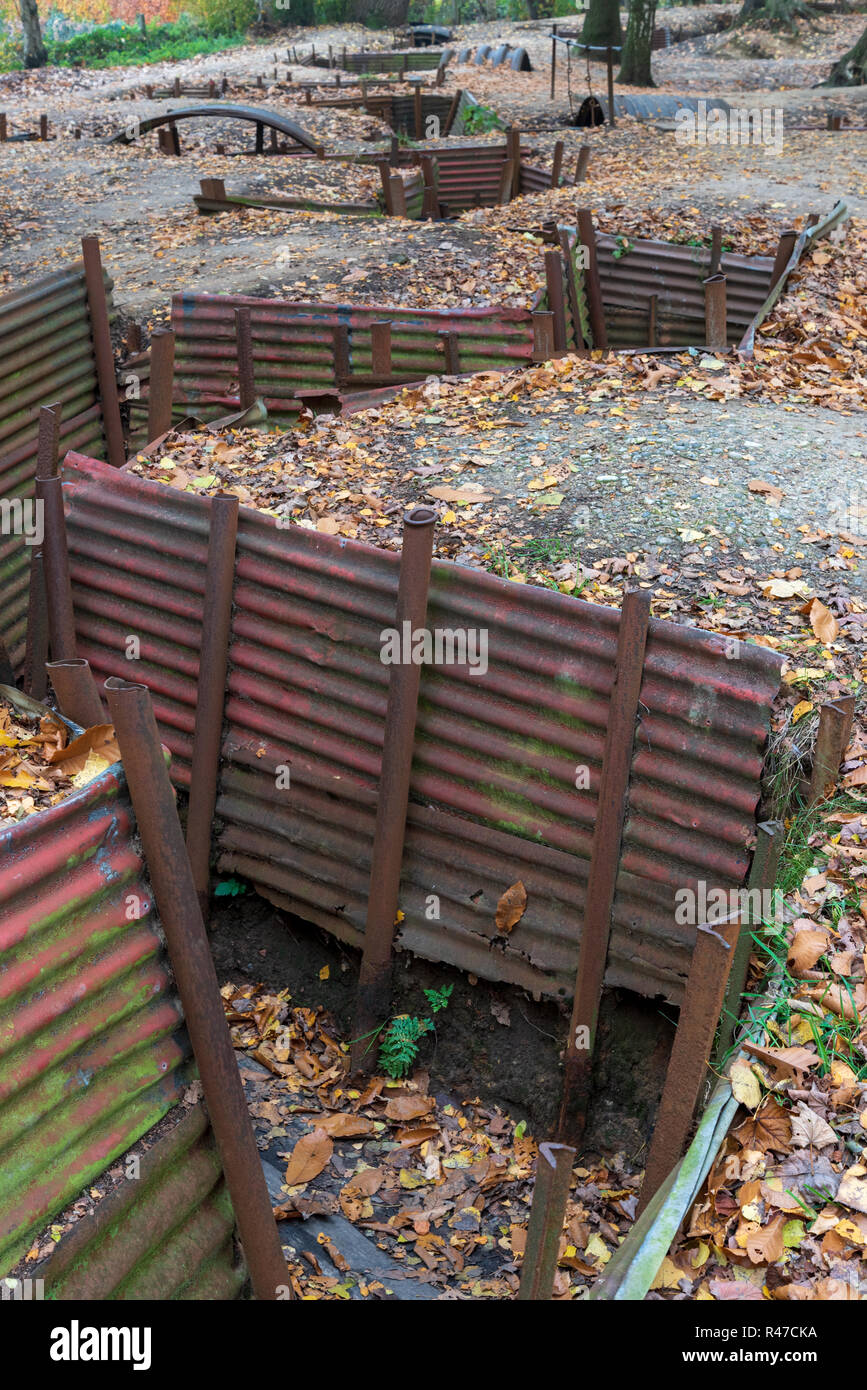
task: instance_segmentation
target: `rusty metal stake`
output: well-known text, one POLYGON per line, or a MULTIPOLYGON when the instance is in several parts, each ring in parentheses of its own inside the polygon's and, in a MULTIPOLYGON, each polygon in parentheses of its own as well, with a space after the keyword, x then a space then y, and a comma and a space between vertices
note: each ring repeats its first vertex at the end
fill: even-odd
POLYGON ((558 140, 555 144, 554 148, 551 177, 551 188, 555 189, 559 187, 565 146, 563 140, 558 140))
POLYGON ((387 320, 377 320, 370 323, 372 364, 372 372, 375 377, 390 378, 392 374, 391 321, 387 320))
POLYGON ((149 693, 145 687, 113 676, 104 684, 160 918, 191 1041, 256 1297, 271 1301, 285 1296, 289 1281, 221 999, 218 982, 202 918, 149 693))
POLYGON ((722 273, 704 279, 706 344, 710 351, 725 353, 728 347, 727 332, 726 279, 722 273))
POLYGON ((592 1081, 592 1071, 600 1004, 607 958, 623 828, 626 817, 633 747, 650 614, 650 591, 637 589, 625 593, 621 611, 613 682, 609 702, 607 729, 600 779, 572 1014, 566 1048, 563 1095, 557 1134, 561 1141, 579 1145, 585 1128, 592 1081))
POLYGON ((108 461, 112 466, 119 467, 126 462, 126 454, 117 387, 117 383, 99 242, 97 236, 84 236, 81 243, 88 308, 108 461))
POLYGON ((51 654, 54 661, 76 658, 76 641, 61 479, 56 475, 60 413, 56 407, 42 407, 40 411, 39 439, 37 446, 37 476, 35 480, 36 499, 42 510, 44 532, 42 549, 46 608, 51 654))
POLYGON ((209 908, 209 877, 211 834, 217 792, 229 650, 239 499, 235 496, 219 493, 212 498, 209 512, 210 524, 200 649, 186 842, 194 884, 203 920, 207 923, 209 908))
POLYGON ((166 434, 172 428, 172 405, 174 370, 175 336, 171 330, 156 330, 151 337, 148 406, 148 443, 166 434))
POLYGON ((23 689, 36 700, 44 700, 47 690, 47 678, 45 664, 49 654, 47 603, 42 550, 32 552, 31 560, 26 640, 22 684, 23 689))
POLYGON ((252 339, 251 311, 248 305, 234 309, 234 318, 238 372, 240 410, 246 410, 252 407, 256 398, 254 361, 252 339))
MULTIPOLYGON (((577 220, 580 243, 587 250, 587 265, 584 272, 591 334, 593 347, 606 351, 608 347, 607 331, 598 266, 596 238, 591 209, 580 207, 577 211, 577 220)), ((580 326, 576 323, 576 336, 580 330, 580 326)))
POLYGON ((368 907, 356 1008, 352 1061, 353 1068, 370 1069, 376 1057, 373 1034, 387 1021, 391 1007, 392 949, 397 912, 421 670, 421 665, 410 659, 413 634, 425 627, 436 512, 430 507, 416 507, 405 514, 395 627, 404 660, 391 665, 372 857, 368 907))
POLYGON ((445 375, 456 376, 460 374, 460 352, 459 337, 457 333, 453 331, 436 334, 443 346, 445 369, 445 375))
POLYGON ((798 234, 794 229, 787 229, 781 233, 776 250, 769 288, 769 292, 774 288, 782 276, 791 257, 798 234))
POLYGON ((813 763, 807 804, 812 807, 824 798, 830 788, 834 786, 850 736, 854 717, 855 696, 843 696, 822 705, 813 756, 813 763))
POLYGON ((506 131, 506 156, 507 162, 511 162, 512 166, 511 200, 520 196, 521 169, 521 136, 519 128, 513 125, 506 131))
POLYGON ((405 186, 400 175, 390 176, 389 183, 393 211, 392 215, 403 218, 407 218, 407 208, 405 192, 405 186))
POLYGON ((545 253, 544 258, 548 304, 553 315, 554 354, 563 355, 567 352, 567 340, 565 316, 563 265, 559 251, 552 250, 545 253))
POLYGON ((611 129, 616 127, 614 87, 613 58, 612 47, 608 46, 606 53, 607 75, 607 87, 609 111, 609 122, 611 129))
POLYGON ((698 926, 688 978, 649 1151, 637 1212, 641 1213, 682 1155, 705 1079, 734 954, 741 928, 737 920, 698 926))
POLYGON ((722 232, 720 227, 714 226, 711 230, 711 244, 710 261, 708 274, 712 277, 719 273, 722 253, 722 232))
POLYGON ((579 150, 576 164, 574 180, 575 184, 579 184, 585 180, 591 149, 590 145, 582 145, 579 150))
POLYGON ((69 719, 86 729, 107 722, 105 713, 95 680, 87 660, 78 658, 46 662, 46 668, 56 695, 60 712, 69 719))
POLYGON ((554 314, 550 311, 534 311, 532 315, 533 322, 534 338, 533 361, 538 362, 547 362, 554 356, 554 314))
POLYGON ((540 1143, 531 1210, 521 1271, 521 1279, 517 1301, 549 1301, 552 1295, 572 1171, 576 1150, 564 1143, 540 1143))
POLYGON ((761 926, 762 912, 754 913, 751 894, 756 890, 763 895, 767 891, 773 891, 784 838, 784 825, 781 821, 761 822, 757 828, 757 838, 747 882, 747 904, 734 952, 716 1044, 715 1057, 717 1067, 721 1067, 730 1046, 740 1013, 740 1003, 746 982, 753 943, 751 928, 761 926))

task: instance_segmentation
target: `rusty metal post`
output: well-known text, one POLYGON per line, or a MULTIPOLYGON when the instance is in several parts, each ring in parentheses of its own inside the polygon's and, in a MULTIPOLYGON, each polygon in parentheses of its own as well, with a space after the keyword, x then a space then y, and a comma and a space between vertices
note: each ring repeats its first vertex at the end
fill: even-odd
POLYGON ((332 329, 332 343, 335 383, 339 392, 348 383, 351 373, 351 365, 349 331, 347 324, 339 324, 332 329))
POLYGON ((532 315, 534 336, 533 362, 545 362, 551 360, 554 354, 554 314, 550 311, 534 311, 532 315))
POLYGON ((565 146, 563 140, 558 140, 554 146, 551 176, 551 188, 555 189, 559 187, 565 146))
POLYGON ((813 806, 824 798, 829 788, 835 784, 850 735, 854 717, 855 696, 843 696, 821 705, 819 723, 813 756, 813 764, 809 788, 808 805, 813 806))
POLYGON ((40 407, 39 416, 37 445, 36 478, 52 478, 57 476, 59 464, 59 439, 62 414, 62 404, 58 402, 51 405, 40 407))
POLYGON ((573 1165, 576 1154, 575 1149, 565 1144, 542 1142, 539 1149, 532 1203, 521 1270, 521 1279, 517 1301, 547 1301, 552 1298, 556 1269, 573 1165))
POLYGON ((582 145, 579 150, 575 170, 574 183, 578 184, 585 181, 591 148, 589 145, 582 145))
POLYGON ((76 657, 76 641, 61 481, 59 477, 36 478, 35 486, 37 502, 42 504, 44 536, 42 549, 45 579, 46 606, 52 659, 58 661, 76 657))
POLYGON ((439 204, 433 156, 429 155, 422 155, 419 161, 424 184, 422 218, 435 221, 439 220, 439 204))
POLYGON ((39 137, 41 141, 48 141, 48 118, 46 114, 41 114, 39 120, 39 126, 40 130, 39 137))
POLYGON ((414 91, 413 100, 415 135, 415 139, 420 141, 425 138, 424 133, 424 128, 421 87, 417 85, 414 91))
POLYGON ((87 661, 78 657, 46 663, 46 669, 58 700, 58 709, 69 719, 85 728, 107 723, 106 716, 94 677, 87 661))
POLYGON ((787 229, 781 233, 776 250, 769 288, 769 292, 774 288, 782 276, 791 256, 798 234, 794 229, 787 229))
POLYGON ((251 312, 249 305, 234 309, 234 319, 239 387, 240 410, 246 410, 253 406, 256 398, 254 361, 252 339, 251 312))
POLYGON ((47 678, 45 666, 49 653, 47 606, 42 550, 33 550, 31 560, 26 639, 22 684, 23 689, 36 700, 44 700, 47 690, 47 678))
POLYGON ((181 95, 181 85, 180 76, 175 76, 173 84, 173 96, 178 99, 181 95))
POLYGON ((607 75, 607 87, 609 111, 609 123, 612 129, 616 127, 616 121, 614 97, 614 87, 613 54, 611 46, 608 46, 606 53, 607 75))
POLYGON ((0 112, 0 142, 6 142, 8 137, 7 120, 7 116, 5 112, 0 112))
POLYGON ((126 460, 126 454, 118 395, 116 371, 112 347, 105 288, 98 236, 90 235, 82 238, 82 251, 87 299, 108 462, 115 467, 122 466, 126 460))
POLYGON ((458 334, 452 330, 436 334, 443 346, 445 370, 446 375, 456 376, 460 374, 460 347, 458 334))
POLYGON ((371 338, 372 373, 375 377, 390 378, 392 374, 391 321, 387 320, 371 321, 370 329, 371 338))
POLYGON ((606 735, 600 779, 572 1013, 566 1048, 563 1095, 558 1127, 558 1139, 579 1145, 586 1125, 599 1011, 607 958, 623 828, 626 816, 634 739, 650 614, 650 591, 637 589, 625 593, 621 610, 613 682, 609 702, 606 735))
POLYGON ((577 213, 578 232, 581 245, 586 248, 588 262, 584 272, 587 295, 588 311, 593 347, 606 351, 608 347, 607 330, 598 268, 597 245, 591 210, 586 208, 578 208, 577 213))
POLYGON ((391 666, 378 794, 366 925, 357 999, 352 1056, 352 1068, 368 1067, 377 1056, 369 1035, 386 1023, 391 1006, 392 948, 397 912, 416 723, 421 667, 405 648, 415 632, 425 627, 436 512, 430 507, 416 507, 405 514, 395 627, 404 659, 391 666))
POLYGON ((217 792, 230 636, 239 499, 229 494, 218 493, 211 500, 209 511, 210 525, 200 648, 186 841, 193 880, 203 920, 208 921, 211 833, 217 792))
POLYGON ((757 828, 757 838, 747 882, 747 907, 734 951, 716 1044, 715 1057, 717 1067, 721 1067, 732 1041, 740 1011, 740 1002, 745 986, 753 943, 751 928, 761 925, 762 913, 753 914, 753 900, 749 895, 757 889, 762 895, 767 891, 773 891, 784 838, 784 824, 778 821, 760 823, 757 828))
POLYGON ((394 213, 390 181, 391 177, 389 170, 389 164, 386 158, 377 161, 381 181, 386 214, 388 216, 396 215, 394 213))
POLYGON ((445 125, 442 133, 444 137, 450 134, 452 125, 456 115, 463 93, 463 89, 458 89, 454 94, 446 119, 445 125))
POLYGON ((514 171, 514 164, 511 159, 507 159, 503 164, 497 198, 498 205, 505 205, 511 201, 514 171))
MULTIPOLYGON (((551 45, 551 70, 550 93, 550 100, 553 101, 555 97, 556 81, 557 40, 552 36, 551 45)), ((556 34, 557 27, 556 24, 552 26, 552 33, 556 34)))
POLYGON ((407 214, 407 208, 405 191, 405 187, 402 178, 398 175, 390 176, 389 183, 393 213, 394 216, 406 218, 407 214))
POLYGON ((171 330, 156 330, 151 337, 148 403, 148 443, 166 434, 172 428, 172 407, 174 368, 175 336, 171 330))
POLYGON ((15 673, 9 655, 8 649, 2 635, 0 635, 0 684, 15 687, 15 673))
POLYGON ((511 199, 517 198, 520 194, 521 168, 521 134, 519 128, 513 124, 506 132, 506 159, 512 163, 511 199))
POLYGON ((651 294, 648 299, 648 342, 650 347, 656 347, 658 344, 658 294, 651 294))
POLYGON ((729 971, 741 928, 737 913, 734 921, 699 925, 683 1002, 675 1035, 639 1198, 637 1216, 641 1213, 682 1155, 703 1085, 724 998, 729 971))
POLYGON ((722 273, 704 279, 706 344, 710 351, 725 353, 728 347, 727 332, 726 279, 722 273))
POLYGON ((553 328, 554 350, 557 355, 564 355, 567 350, 567 336, 566 331, 563 268, 560 252, 552 250, 545 253, 544 258, 548 302, 553 316, 553 328))
POLYGON ((142 332, 140 323, 133 321, 128 324, 126 334, 126 351, 129 356, 134 356, 140 353, 142 349, 142 332))
POLYGON ((712 277, 716 275, 720 272, 720 267, 722 251, 722 232, 720 226, 714 226, 711 230, 711 242, 710 261, 708 274, 712 277))
POLYGON ((148 870, 212 1124, 256 1297, 268 1301, 280 1298, 289 1281, 221 999, 219 987, 178 818, 174 796, 147 688, 112 676, 104 687, 120 750, 148 870))

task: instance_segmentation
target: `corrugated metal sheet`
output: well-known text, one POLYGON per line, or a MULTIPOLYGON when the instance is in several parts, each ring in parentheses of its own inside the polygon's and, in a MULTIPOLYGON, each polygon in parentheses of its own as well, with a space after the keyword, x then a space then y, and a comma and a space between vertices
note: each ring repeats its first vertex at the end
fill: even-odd
MULTIPOLYGON (((61 444, 63 449, 75 448, 99 458, 104 455, 104 442, 83 267, 80 263, 0 298, 0 498, 32 499, 35 473, 39 407, 57 402, 62 404, 61 444)), ((16 666, 23 655, 31 549, 20 535, 0 535, 0 632, 16 666)), ((111 281, 106 279, 109 308, 111 314, 111 281)))
MULTIPOLYGON (((648 346, 648 300, 654 293, 658 298, 658 342, 660 346, 699 345, 705 341, 703 280, 709 275, 709 249, 647 240, 618 239, 609 235, 598 235, 597 257, 610 346, 615 348, 648 346), (614 253, 625 243, 628 249, 618 258, 614 253)), ((774 259, 723 253, 719 270, 727 277, 726 295, 729 342, 737 342, 765 301, 769 288, 774 259)))
POLYGON ((342 54, 339 60, 339 65, 343 70, 351 72, 368 72, 377 73, 431 70, 447 63, 451 55, 450 50, 424 48, 417 49, 353 53, 342 54))
POLYGON ((134 821, 122 773, 118 764, 60 804, 0 830, 0 1272, 9 1269, 26 1249, 34 1233, 174 1105, 190 1072, 188 1046, 134 836, 134 821))
POLYGON ((247 1276, 234 1240, 234 1217, 218 1154, 204 1108, 200 1103, 189 1110, 175 1127, 143 1155, 138 1179, 125 1179, 64 1237, 50 1257, 33 1270, 32 1277, 44 1280, 45 1299, 61 1301, 228 1300, 241 1296, 247 1276))
MULTIPOLYGON (((423 671, 402 895, 402 940, 420 954, 548 992, 572 992, 619 616, 616 611, 440 562, 433 570, 428 626, 447 629, 486 628, 490 667, 483 680, 454 665, 423 671), (493 919, 498 897, 519 877, 529 887, 528 911, 506 941, 497 934, 493 919), (576 767, 589 768, 590 789, 576 791, 576 767), (439 919, 429 919, 425 909, 432 893, 439 898, 439 919)), ((398 556, 294 527, 280 531, 272 519, 241 508, 222 783, 219 804, 221 864, 248 874, 265 893, 348 940, 359 941, 363 926, 388 677, 380 658, 380 632, 393 623, 398 556), (276 791, 275 768, 291 768, 291 794, 276 791)), ((674 891, 701 879, 720 886, 738 884, 746 871, 769 706, 779 682, 780 659, 764 648, 744 644, 738 660, 728 660, 723 638, 658 621, 651 624, 608 981, 680 1000, 694 932, 673 925, 674 891)), ((123 474, 107 497, 101 484, 105 466, 76 458, 68 490, 70 549, 81 651, 100 675, 127 673, 122 634, 142 634, 141 679, 152 685, 163 736, 179 757, 175 776, 184 782, 191 745, 208 501, 123 474)))
POLYGON ((129 144, 143 135, 161 126, 190 119, 211 118, 242 121, 256 124, 286 135, 305 149, 317 154, 322 150, 321 145, 296 123, 276 111, 227 103, 198 106, 164 111, 126 125, 107 139, 106 144, 116 143, 129 144))
POLYGON ((520 191, 522 195, 534 193, 551 189, 552 171, 531 166, 522 161, 520 172, 520 191))
POLYGON ((355 376, 364 387, 372 371, 371 322, 389 320, 392 328, 392 383, 414 381, 444 370, 444 348, 440 335, 450 331, 458 334, 461 371, 506 370, 532 360, 533 335, 531 314, 527 310, 501 307, 437 310, 351 304, 299 304, 237 296, 184 293, 173 296, 172 325, 176 335, 175 406, 186 414, 189 410, 213 418, 238 407, 234 308, 250 307, 256 386, 275 421, 291 420, 298 411, 298 392, 337 388, 332 331, 343 325, 348 331, 350 376, 340 388, 351 394, 355 376))

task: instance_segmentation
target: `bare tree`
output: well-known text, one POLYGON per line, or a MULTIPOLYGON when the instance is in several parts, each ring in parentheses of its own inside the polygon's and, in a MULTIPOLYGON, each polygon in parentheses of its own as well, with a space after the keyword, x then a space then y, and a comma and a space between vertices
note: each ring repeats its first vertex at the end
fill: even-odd
POLYGON ((657 4, 655 0, 631 0, 627 30, 622 53, 619 81, 625 84, 647 87, 655 86, 651 71, 651 48, 657 4))
POLYGON ((386 29, 403 27, 406 23, 409 9, 409 0, 352 0, 351 13, 353 19, 361 23, 369 22, 373 25, 386 29))
POLYGON ((47 54, 42 37, 38 13, 37 0, 19 0, 19 11, 23 34, 23 57, 25 67, 29 69, 43 67, 48 63, 47 54))

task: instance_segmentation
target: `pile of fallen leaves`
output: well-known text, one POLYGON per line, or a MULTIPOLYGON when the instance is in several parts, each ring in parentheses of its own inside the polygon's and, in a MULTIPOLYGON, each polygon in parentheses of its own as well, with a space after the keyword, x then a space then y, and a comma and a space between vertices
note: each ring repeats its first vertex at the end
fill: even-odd
POLYGON ((0 690, 0 822, 17 821, 56 804, 103 772, 119 755, 110 726, 96 726, 69 742, 67 728, 53 713, 35 706, 31 712, 26 701, 11 702, 0 690))
POLYGON ((661 1267, 653 1286, 658 1297, 704 1299, 859 1299, 867 1292, 867 1011, 867 799, 860 791, 867 782, 867 731, 856 730, 843 762, 842 796, 819 815, 798 854, 797 887, 785 896, 784 921, 765 929, 769 951, 776 955, 775 999, 761 997, 769 962, 753 958, 752 1013, 764 1023, 764 1043, 745 1043, 731 1071, 734 1094, 743 1106, 692 1210, 684 1231, 661 1267))
MULTIPOLYGON (((234 1046, 259 1066, 252 1071, 242 1063, 242 1075, 260 1149, 276 1152, 283 1167, 283 1195, 275 1213, 282 1222, 312 1221, 333 1214, 349 1221, 387 1253, 396 1278, 417 1280, 451 1297, 513 1298, 518 1286, 538 1151, 523 1122, 517 1124, 497 1107, 472 1099, 457 1102, 431 1093, 430 1079, 422 1070, 403 1082, 377 1076, 356 1081, 349 1073, 348 1048, 322 1009, 292 1008, 288 992, 268 993, 262 985, 228 985, 221 990, 234 1046)), ((555 1298, 579 1298, 597 1276, 629 1229, 636 1205, 638 1181, 621 1156, 575 1170, 561 1245, 555 1298)), ((355 1272, 325 1220, 311 1249, 290 1260, 291 1282, 297 1297, 314 1298, 385 1297, 390 1278, 355 1272)), ((293 1227, 285 1226, 284 1243, 293 1243, 293 1227)))

